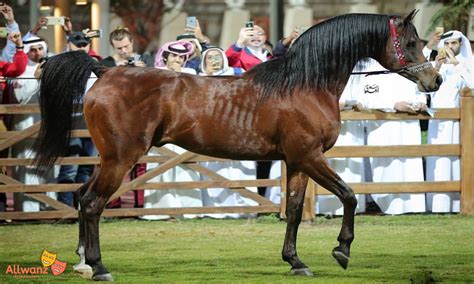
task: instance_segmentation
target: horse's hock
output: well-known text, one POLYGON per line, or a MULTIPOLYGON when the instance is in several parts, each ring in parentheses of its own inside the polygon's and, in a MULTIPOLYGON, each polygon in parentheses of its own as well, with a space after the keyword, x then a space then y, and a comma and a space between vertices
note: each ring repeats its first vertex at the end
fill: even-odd
MULTIPOLYGON (((253 180, 230 180, 200 165, 199 162, 222 161, 226 160, 204 156, 188 152, 178 154, 164 147, 157 149, 161 156, 143 156, 138 162, 143 163, 160 163, 160 165, 141 176, 121 186, 112 199, 136 188, 162 190, 170 188, 178 189, 201 188, 228 188, 247 198, 254 200, 259 205, 253 206, 170 208, 153 208, 105 209, 103 216, 126 217, 148 215, 171 215, 213 213, 261 213, 278 212, 285 218, 286 178, 253 180), (178 165, 193 170, 210 179, 205 181, 179 182, 164 182, 156 183, 147 181, 178 165), (247 188, 259 186, 280 186, 282 191, 282 205, 275 204, 247 188)), ((381 120, 448 119, 460 121, 460 144, 438 145, 371 146, 336 146, 326 153, 327 158, 356 157, 396 157, 459 156, 461 161, 461 181, 430 182, 355 183, 350 185, 356 194, 391 193, 461 192, 461 214, 474 215, 474 98, 472 89, 463 89, 460 109, 438 109, 433 117, 423 114, 414 115, 394 113, 385 113, 375 110, 369 113, 353 112, 342 112, 341 116, 342 120, 381 120)), ((0 193, 23 193, 33 199, 45 204, 55 210, 35 212, 0 212, 0 220, 48 219, 77 218, 77 210, 47 196, 44 192, 64 192, 76 190, 81 184, 52 184, 26 185, 2 172, 0 176, 0 193)), ((39 122, 22 131, 12 131, 0 132, 0 150, 4 150, 26 139, 36 137, 39 130, 39 122)), ((309 181, 305 202, 304 219, 311 220, 315 215, 314 203, 319 195, 330 195, 328 191, 309 181)), ((39 113, 38 105, 0 105, 0 113, 10 115, 39 113)), ((56 164, 97 164, 100 160, 96 157, 67 157, 58 160, 56 164)), ((0 158, 0 167, 28 166, 33 160, 15 157, 0 158)), ((73 137, 89 137, 88 130, 73 130, 73 137)), ((281 177, 285 177, 286 168, 283 164, 281 177)))

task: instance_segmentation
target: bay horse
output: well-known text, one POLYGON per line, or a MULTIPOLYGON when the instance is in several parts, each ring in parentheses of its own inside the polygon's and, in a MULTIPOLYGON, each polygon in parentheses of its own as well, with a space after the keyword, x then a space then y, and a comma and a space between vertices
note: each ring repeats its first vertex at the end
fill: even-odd
POLYGON ((125 175, 150 147, 172 143, 199 154, 238 160, 284 160, 287 165, 287 226, 281 257, 290 264, 292 274, 311 276, 311 272, 298 256, 296 248, 297 232, 301 219, 306 185, 309 177, 336 195, 344 205, 342 225, 338 239, 339 245, 333 249, 332 255, 345 270, 348 266, 351 244, 354 238, 354 216, 357 202, 353 191, 330 167, 324 155, 335 143, 340 130, 339 98, 357 62, 369 57, 374 58, 383 66, 415 82, 421 91, 436 91, 442 82, 440 76, 422 54, 422 44, 411 21, 417 12, 413 11, 407 17, 371 14, 348 14, 335 17, 314 26, 301 35, 284 56, 258 65, 241 77, 203 77, 163 70, 125 66, 106 69, 83 52, 70 52, 51 57, 44 66, 41 79, 40 106, 43 120, 35 149, 37 156, 35 161, 39 170, 51 167, 57 158, 64 153, 68 144, 75 105, 83 100, 83 110, 90 134, 100 154, 100 161, 89 181, 78 189, 79 211, 79 242, 77 252, 81 259, 78 271, 92 270, 94 280, 114 280, 102 262, 99 243, 99 218, 110 197, 119 187, 125 175), (92 71, 99 78, 83 99, 85 85, 92 71))

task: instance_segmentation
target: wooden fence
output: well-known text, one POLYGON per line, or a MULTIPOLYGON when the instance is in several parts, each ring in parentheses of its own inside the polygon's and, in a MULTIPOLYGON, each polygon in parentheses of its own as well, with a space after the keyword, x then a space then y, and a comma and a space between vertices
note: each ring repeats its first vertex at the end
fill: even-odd
MULTIPOLYGON (((187 152, 178 154, 165 148, 157 149, 161 156, 145 156, 140 159, 139 163, 160 163, 160 165, 128 183, 123 184, 111 199, 115 198, 134 188, 163 190, 170 188, 179 189, 202 188, 229 188, 243 196, 255 201, 259 204, 255 206, 174 208, 141 208, 105 209, 103 216, 126 217, 148 215, 170 215, 216 213, 251 213, 278 212, 285 217, 286 178, 286 167, 282 164, 282 179, 244 180, 230 180, 200 165, 199 162, 212 161, 228 161, 187 152), (180 164, 186 168, 194 170, 208 177, 208 181, 151 183, 147 181, 180 164), (280 186, 282 191, 282 205, 275 204, 247 188, 259 186, 280 186)), ((341 116, 343 120, 386 120, 445 119, 460 120, 461 143, 457 145, 415 145, 393 146, 341 146, 335 147, 326 153, 327 158, 346 157, 409 157, 432 156, 460 156, 461 164, 461 181, 433 182, 355 183, 350 185, 356 194, 386 193, 461 192, 461 213, 468 215, 474 215, 474 98, 471 90, 465 89, 462 93, 460 109, 438 109, 433 118, 422 114, 417 115, 386 113, 375 110, 369 113, 353 112, 342 112, 341 116)), ((77 218, 77 213, 75 209, 53 199, 43 193, 48 192, 64 192, 76 190, 81 184, 54 184, 26 185, 4 174, 0 174, 0 192, 9 193, 21 192, 34 199, 47 205, 55 210, 35 212, 0 212, 0 220, 77 218)), ((36 124, 22 131, 0 132, 0 151, 26 139, 36 137, 40 124, 36 124)), ((314 204, 317 195, 332 194, 311 182, 308 185, 305 203, 304 218, 309 221, 314 218, 314 204)), ((38 105, 0 105, 0 114, 30 114, 39 112, 38 105)), ((95 157, 80 157, 76 158, 66 157, 57 161, 57 165, 70 164, 97 164, 99 160, 95 157)), ((0 159, 0 167, 11 166, 28 166, 32 160, 13 157, 0 159)), ((88 130, 73 131, 73 137, 88 137, 88 130)))

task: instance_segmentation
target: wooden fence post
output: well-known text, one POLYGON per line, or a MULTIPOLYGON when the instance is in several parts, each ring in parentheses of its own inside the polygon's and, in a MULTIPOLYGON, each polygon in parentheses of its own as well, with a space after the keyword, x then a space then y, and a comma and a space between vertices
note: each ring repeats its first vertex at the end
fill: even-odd
POLYGON ((303 214, 302 219, 303 217, 303 221, 307 221, 311 222, 314 221, 315 217, 315 196, 317 184, 311 179, 308 179, 308 182, 306 190, 304 203, 303 214))
POLYGON ((472 89, 465 88, 461 92, 460 130, 461 150, 461 213, 467 215, 474 215, 474 95, 472 89))
POLYGON ((286 210, 287 182, 287 170, 285 161, 281 160, 281 177, 280 181, 281 185, 281 189, 280 208, 280 218, 282 219, 286 219, 286 210))

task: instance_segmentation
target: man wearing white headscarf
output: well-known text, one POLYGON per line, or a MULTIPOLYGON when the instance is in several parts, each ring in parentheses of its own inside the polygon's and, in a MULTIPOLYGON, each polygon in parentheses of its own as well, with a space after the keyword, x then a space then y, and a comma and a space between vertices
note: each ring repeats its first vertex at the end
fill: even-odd
MULTIPOLYGON (((27 34, 24 38, 23 42, 24 46, 24 51, 28 58, 27 66, 25 70, 12 85, 14 98, 18 104, 34 104, 38 103, 38 96, 39 86, 38 81, 34 78, 34 74, 40 62, 47 55, 47 46, 45 41, 41 38, 35 35, 27 34)), ((45 179, 39 177, 34 174, 34 168, 27 166, 18 166, 13 168, 12 174, 14 178, 26 184, 37 184, 44 183, 45 179)), ((23 193, 14 193, 14 206, 17 211, 31 212, 40 210, 39 202, 28 199, 23 193)), ((13 117, 13 126, 12 130, 21 131, 31 126, 40 120, 39 114, 15 114, 13 117)), ((34 140, 27 139, 12 146, 12 156, 18 158, 32 158, 35 154, 30 150, 34 140)))
MULTIPOLYGON (((438 91, 431 94, 431 108, 459 108, 460 101, 459 96, 462 88, 471 86, 471 77, 472 51, 470 47, 469 41, 460 31, 450 31, 442 35, 438 48, 439 52, 435 62, 435 67, 439 72, 443 79, 443 83, 438 91)), ((426 164, 426 177, 427 181, 447 181, 460 179, 460 166, 459 157, 427 157, 426 164)), ((428 144, 459 144, 459 122, 447 120, 430 120, 428 131, 428 144)), ((433 212, 459 212, 460 208, 459 193, 427 193, 427 210, 433 212)))

